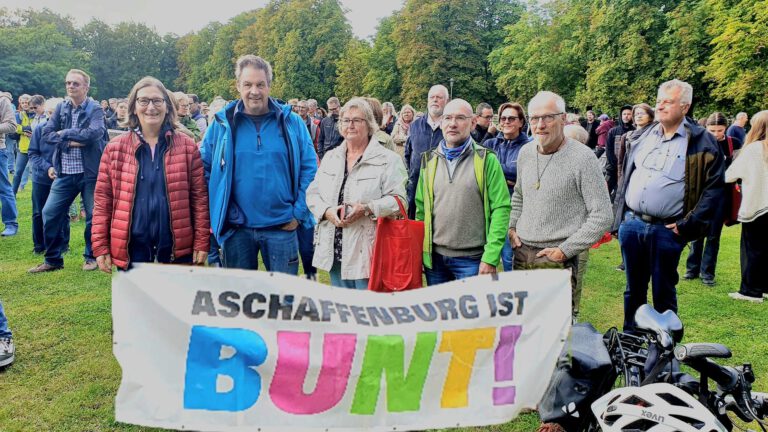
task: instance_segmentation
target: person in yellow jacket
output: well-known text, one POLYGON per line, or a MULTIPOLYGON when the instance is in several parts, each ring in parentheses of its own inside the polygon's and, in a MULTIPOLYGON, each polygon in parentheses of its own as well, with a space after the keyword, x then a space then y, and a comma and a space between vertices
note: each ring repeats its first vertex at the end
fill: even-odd
POLYGON ((34 118, 34 114, 30 112, 30 103, 32 96, 24 94, 19 97, 19 109, 16 115, 16 121, 17 125, 16 134, 19 136, 18 141, 18 153, 16 157, 15 164, 13 184, 13 192, 15 196, 23 182, 25 184, 27 179, 26 170, 28 159, 28 150, 33 129, 32 126, 32 118, 34 118))

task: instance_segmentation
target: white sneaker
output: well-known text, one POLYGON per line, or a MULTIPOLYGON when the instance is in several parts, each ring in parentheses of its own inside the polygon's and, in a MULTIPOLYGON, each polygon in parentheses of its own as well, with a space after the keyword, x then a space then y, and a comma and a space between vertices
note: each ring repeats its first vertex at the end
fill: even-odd
POLYGON ((768 293, 763 293, 763 297, 764 299, 768 299, 768 293))
POLYGON ((756 303, 762 303, 764 299, 760 297, 756 297, 746 296, 738 292, 733 292, 728 294, 729 297, 733 299, 740 300, 744 300, 756 303))
POLYGON ((9 365, 14 362, 15 356, 15 347, 12 339, 8 338, 0 338, 0 367, 4 367, 9 365))

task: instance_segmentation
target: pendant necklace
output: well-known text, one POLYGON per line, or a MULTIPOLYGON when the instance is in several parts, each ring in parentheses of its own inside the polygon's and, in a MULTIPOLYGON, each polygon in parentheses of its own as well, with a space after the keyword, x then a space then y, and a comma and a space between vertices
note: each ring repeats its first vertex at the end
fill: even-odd
POLYGON ((543 170, 539 173, 539 152, 537 148, 536 153, 537 178, 536 184, 535 182, 534 187, 537 190, 539 190, 541 185, 541 180, 548 167, 549 164, 554 157, 555 153, 552 153, 549 159, 545 165, 543 170))

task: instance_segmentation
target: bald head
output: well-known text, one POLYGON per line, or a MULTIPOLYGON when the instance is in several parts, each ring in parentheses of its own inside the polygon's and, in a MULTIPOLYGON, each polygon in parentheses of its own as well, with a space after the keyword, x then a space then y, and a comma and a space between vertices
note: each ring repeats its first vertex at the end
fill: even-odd
POLYGON ((472 106, 466 101, 462 99, 454 99, 445 106, 441 123, 441 127, 447 147, 458 147, 465 143, 476 124, 476 119, 473 112, 472 106))

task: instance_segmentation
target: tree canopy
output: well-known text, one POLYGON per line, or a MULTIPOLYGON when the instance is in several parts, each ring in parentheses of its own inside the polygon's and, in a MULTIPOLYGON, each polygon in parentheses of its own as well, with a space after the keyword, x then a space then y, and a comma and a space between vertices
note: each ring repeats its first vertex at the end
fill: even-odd
POLYGON ((380 21, 371 40, 356 39, 339 0, 271 0, 265 7, 241 13, 225 23, 213 22, 198 31, 183 35, 161 34, 141 23, 126 22, 113 25, 94 19, 78 28, 72 18, 44 10, 0 10, 0 90, 61 96, 64 76, 69 68, 81 68, 92 75, 92 95, 98 98, 124 97, 135 82, 145 75, 153 75, 171 88, 197 94, 203 99, 236 97, 234 74, 236 59, 242 54, 257 54, 271 62, 275 74, 271 92, 277 98, 314 98, 322 102, 334 94, 343 100, 358 95, 424 108, 428 89, 435 84, 453 85, 453 95, 474 103, 487 102, 495 106, 506 100, 526 102, 539 90, 552 90, 564 96, 571 110, 591 108, 612 114, 624 103, 653 102, 658 84, 673 77, 692 83, 697 116, 719 109, 731 113, 763 109, 768 101, 768 68, 768 0, 552 0, 547 2, 514 0, 406 0, 402 8, 380 21))

